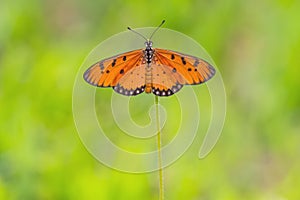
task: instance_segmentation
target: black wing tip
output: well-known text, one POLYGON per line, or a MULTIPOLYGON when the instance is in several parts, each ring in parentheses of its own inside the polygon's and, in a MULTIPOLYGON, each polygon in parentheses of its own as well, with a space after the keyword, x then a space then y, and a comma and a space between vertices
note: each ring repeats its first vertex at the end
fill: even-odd
POLYGON ((83 75, 83 79, 86 80, 84 81, 93 86, 97 86, 98 88, 98 84, 94 83, 90 80, 89 73, 89 69, 85 71, 83 75))
POLYGON ((208 73, 204 71, 207 76, 207 78, 205 78, 205 80, 199 84, 205 83, 214 77, 216 73, 216 70, 212 65, 208 64, 208 69, 210 73, 208 73))
POLYGON ((90 85, 97 87, 105 88, 110 87, 112 86, 108 85, 110 86, 104 86, 102 85, 104 84, 100 85, 96 82, 93 82, 89 79, 88 74, 88 70, 83 74, 83 78, 87 84, 88 83, 90 85))
POLYGON ((212 73, 209 75, 209 79, 213 77, 216 73, 216 69, 211 65, 210 64, 208 65, 209 71, 212 73))
POLYGON ((90 81, 89 76, 89 69, 85 71, 83 75, 83 79, 88 83, 94 86, 96 86, 90 81))

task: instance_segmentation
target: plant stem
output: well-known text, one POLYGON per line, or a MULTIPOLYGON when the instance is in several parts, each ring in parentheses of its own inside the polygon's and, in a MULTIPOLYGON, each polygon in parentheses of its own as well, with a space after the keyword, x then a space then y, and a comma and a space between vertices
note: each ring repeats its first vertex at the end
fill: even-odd
POLYGON ((157 142, 158 154, 158 158, 159 176, 159 200, 163 200, 164 198, 163 178, 162 160, 161 143, 161 133, 159 119, 158 99, 158 96, 155 95, 156 112, 156 116, 157 130, 158 131, 157 136, 157 142))

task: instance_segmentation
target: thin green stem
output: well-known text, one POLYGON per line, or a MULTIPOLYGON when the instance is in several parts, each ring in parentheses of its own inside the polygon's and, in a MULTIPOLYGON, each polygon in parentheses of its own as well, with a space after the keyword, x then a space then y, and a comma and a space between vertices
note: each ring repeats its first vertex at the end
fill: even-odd
POLYGON ((157 136, 157 142, 158 154, 158 158, 159 176, 159 200, 163 200, 164 198, 163 178, 162 160, 161 145, 161 133, 159 119, 159 115, 158 100, 158 96, 155 96, 156 111, 156 115, 157 131, 158 131, 157 136))

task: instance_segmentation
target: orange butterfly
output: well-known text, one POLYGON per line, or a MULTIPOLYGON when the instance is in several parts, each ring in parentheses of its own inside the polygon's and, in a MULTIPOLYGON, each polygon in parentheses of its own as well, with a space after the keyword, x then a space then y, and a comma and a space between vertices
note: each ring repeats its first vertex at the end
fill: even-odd
POLYGON ((159 29, 165 21, 163 21, 151 35, 150 39, 146 39, 144 36, 128 27, 128 29, 136 33, 141 36, 146 40, 145 44, 147 48, 135 50, 117 55, 100 61, 91 66, 84 74, 84 79, 90 84, 99 87, 112 87, 118 93, 128 96, 138 95, 144 92, 148 93, 152 93, 158 96, 169 96, 179 91, 183 85, 189 85, 200 84, 206 82, 215 74, 215 70, 209 63, 202 59, 174 51, 156 48, 152 48, 152 41, 150 40, 155 32, 159 29))

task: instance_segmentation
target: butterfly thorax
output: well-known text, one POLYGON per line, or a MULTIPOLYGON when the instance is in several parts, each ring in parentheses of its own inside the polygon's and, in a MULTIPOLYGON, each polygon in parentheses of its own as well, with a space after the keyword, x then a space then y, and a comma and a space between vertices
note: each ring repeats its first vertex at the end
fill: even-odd
POLYGON ((144 58, 146 59, 146 63, 149 65, 151 64, 154 52, 154 50, 152 48, 152 43, 153 45, 152 41, 149 40, 145 42, 146 48, 144 52, 144 58))
POLYGON ((149 40, 145 42, 146 48, 144 51, 144 58, 147 64, 146 66, 145 75, 145 92, 147 93, 151 93, 152 89, 152 69, 151 65, 153 57, 154 51, 152 48, 152 42, 149 40))

